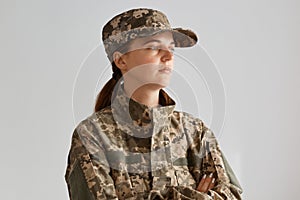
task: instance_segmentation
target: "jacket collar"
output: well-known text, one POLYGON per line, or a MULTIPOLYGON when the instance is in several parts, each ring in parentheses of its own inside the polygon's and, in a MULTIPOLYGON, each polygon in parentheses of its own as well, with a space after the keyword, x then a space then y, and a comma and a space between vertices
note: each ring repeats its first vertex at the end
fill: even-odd
POLYGON ((124 90, 124 85, 122 81, 116 88, 113 100, 111 104, 112 112, 114 118, 119 128, 124 131, 131 135, 135 135, 138 137, 149 137, 153 132, 157 132, 163 127, 168 125, 172 114, 176 104, 174 100, 172 99, 165 93, 171 100, 168 104, 165 97, 164 97, 162 89, 159 94, 159 106, 155 107, 150 107, 146 105, 140 103, 127 96, 124 90))

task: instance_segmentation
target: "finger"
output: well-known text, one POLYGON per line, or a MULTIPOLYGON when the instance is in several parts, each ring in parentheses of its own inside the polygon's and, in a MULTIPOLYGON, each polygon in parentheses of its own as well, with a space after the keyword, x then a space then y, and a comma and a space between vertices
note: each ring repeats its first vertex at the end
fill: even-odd
POLYGON ((202 182, 202 179, 199 185, 198 190, 198 191, 203 192, 207 192, 209 189, 209 187, 212 181, 212 176, 213 174, 211 173, 208 178, 207 176, 202 182))
POLYGON ((199 189, 199 192, 202 187, 204 183, 206 178, 206 174, 204 174, 197 188, 198 191, 199 189))
POLYGON ((206 178, 202 187, 203 191, 203 192, 207 192, 212 181, 212 174, 213 176, 212 172, 209 176, 209 177, 206 178))
POLYGON ((215 178, 213 178, 208 188, 208 189, 212 189, 214 187, 215 183, 215 178))

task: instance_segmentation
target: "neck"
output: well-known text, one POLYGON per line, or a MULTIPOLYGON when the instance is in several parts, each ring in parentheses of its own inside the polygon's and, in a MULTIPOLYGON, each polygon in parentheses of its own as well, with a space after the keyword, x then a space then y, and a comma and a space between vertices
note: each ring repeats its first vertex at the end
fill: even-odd
POLYGON ((124 83, 124 89, 127 96, 140 103, 148 106, 149 107, 157 107, 159 104, 159 92, 161 88, 156 85, 148 84, 142 86, 138 88, 131 87, 128 84, 124 83))

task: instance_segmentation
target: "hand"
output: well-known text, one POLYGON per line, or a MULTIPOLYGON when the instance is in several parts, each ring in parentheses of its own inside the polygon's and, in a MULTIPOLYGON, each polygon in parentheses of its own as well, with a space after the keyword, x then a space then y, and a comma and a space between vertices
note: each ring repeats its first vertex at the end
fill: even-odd
POLYGON ((205 192, 205 194, 208 190, 213 188, 215 183, 215 178, 211 177, 213 176, 213 173, 212 173, 207 177, 206 173, 204 176, 203 176, 197 188, 197 190, 201 192, 205 192))

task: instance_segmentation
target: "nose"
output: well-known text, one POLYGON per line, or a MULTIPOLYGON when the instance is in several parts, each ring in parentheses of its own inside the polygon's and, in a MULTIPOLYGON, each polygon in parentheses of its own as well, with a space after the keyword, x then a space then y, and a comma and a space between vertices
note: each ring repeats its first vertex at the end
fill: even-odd
POLYGON ((162 49, 162 57, 161 58, 162 62, 165 62, 173 60, 173 52, 171 50, 167 49, 162 49))

